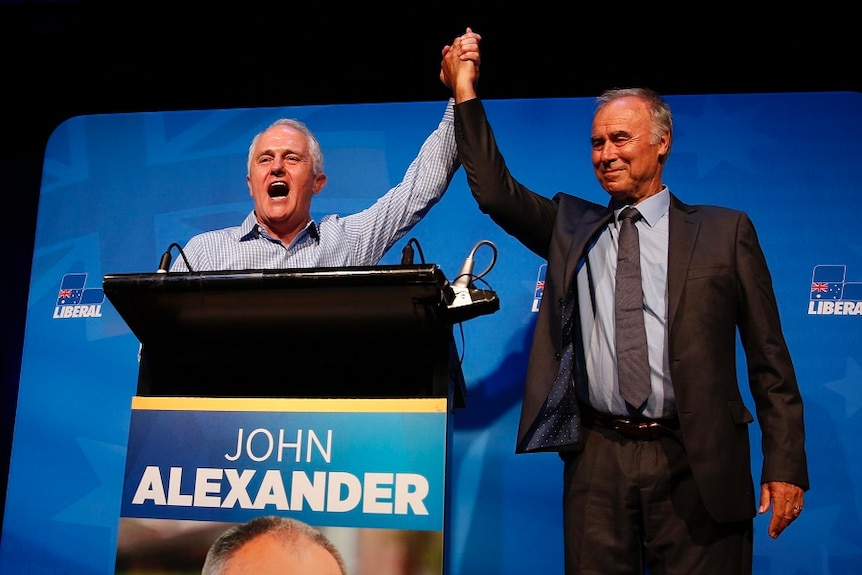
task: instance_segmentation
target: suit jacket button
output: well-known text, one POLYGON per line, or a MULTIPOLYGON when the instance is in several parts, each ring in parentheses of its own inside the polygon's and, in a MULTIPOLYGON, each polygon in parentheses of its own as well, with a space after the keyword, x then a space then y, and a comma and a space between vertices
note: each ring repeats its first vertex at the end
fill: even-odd
POLYGON ((558 361, 561 359, 561 354, 558 352, 554 354, 554 358, 557 362, 558 361))

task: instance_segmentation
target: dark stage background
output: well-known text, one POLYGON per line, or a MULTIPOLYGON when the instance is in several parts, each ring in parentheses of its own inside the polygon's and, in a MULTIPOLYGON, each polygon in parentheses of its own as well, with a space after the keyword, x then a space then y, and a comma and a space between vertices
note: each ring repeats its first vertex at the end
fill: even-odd
MULTIPOLYGON (((0 287, 0 376, 2 403, 0 438, 0 505, 4 502, 11 433, 13 428, 27 296, 44 146, 53 130, 66 119, 84 114, 215 108, 440 100, 448 94, 437 78, 441 47, 469 25, 483 35, 483 74, 479 93, 488 99, 593 96, 607 87, 644 84, 667 94, 860 91, 856 19, 816 3, 790 3, 757 11, 725 3, 699 3, 697 8, 663 8, 651 3, 639 11, 612 4, 531 2, 507 9, 500 3, 402 3, 399 7, 372 3, 344 6, 320 3, 152 3, 0 0, 0 89, 3 93, 0 132, 0 169, 6 220, 0 227, 5 256, 0 287)), ((842 139, 859 137, 834 126, 834 139, 822 143, 834 149, 836 162, 858 162, 858 158, 841 157, 842 139)), ((117 142, 117 162, 123 162, 123 142, 117 142)))

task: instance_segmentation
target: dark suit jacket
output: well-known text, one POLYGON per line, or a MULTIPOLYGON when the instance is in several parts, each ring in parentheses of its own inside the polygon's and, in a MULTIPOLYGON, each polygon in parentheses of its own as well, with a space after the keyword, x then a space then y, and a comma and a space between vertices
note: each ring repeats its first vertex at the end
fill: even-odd
MULTIPOLYGON (((763 465, 760 482, 783 481, 808 489, 807 463, 804 447, 803 407, 791 358, 782 333, 771 277, 751 220, 742 212, 714 206, 689 206, 672 195, 669 216, 668 291, 668 338, 670 369, 680 423, 680 434, 708 512, 718 521, 736 521, 754 517, 756 508, 751 462, 748 424, 755 420, 741 397, 737 379, 736 336, 738 328, 747 361, 749 382, 762 432, 763 465)), ((511 176, 498 149, 482 104, 477 98, 455 106, 456 140, 469 185, 480 208, 507 232, 548 262, 544 292, 538 315, 527 370, 516 451, 522 452, 559 369, 562 341, 562 302, 590 240, 613 218, 611 208, 559 192, 552 200, 532 192, 511 176)), ((583 363, 575 361, 576 386, 585 385, 583 363)), ((576 328, 572 336, 580 338, 580 330, 576 328)))

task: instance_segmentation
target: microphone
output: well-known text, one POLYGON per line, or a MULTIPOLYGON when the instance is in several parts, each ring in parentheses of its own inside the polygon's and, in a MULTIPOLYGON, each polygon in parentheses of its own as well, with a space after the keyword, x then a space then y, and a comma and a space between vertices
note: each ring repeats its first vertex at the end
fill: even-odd
POLYGON ((488 240, 481 240, 472 248, 462 265, 452 284, 453 288, 468 288, 472 287, 473 281, 481 278, 491 271, 495 264, 497 255, 497 249, 495 245, 488 240), (476 276, 473 275, 474 263, 474 257, 479 248, 484 245, 489 246, 492 250, 492 259, 488 267, 480 274, 476 276))
POLYGON ((482 279, 495 266, 497 255, 497 248, 493 243, 487 240, 480 240, 472 249, 462 264, 457 276, 449 286, 451 290, 451 297, 446 296, 446 306, 444 316, 453 324, 462 322, 478 316, 493 313, 499 309, 499 299, 496 293, 489 289, 477 289, 473 282, 482 279), (492 250, 492 256, 491 261, 487 268, 476 276, 473 271, 476 253, 481 246, 489 246, 492 250))
POLYGON ((403 249, 402 252, 401 265, 412 265, 414 261, 414 251, 412 246, 408 243, 403 249))
POLYGON ((473 251, 472 251, 465 259, 453 283, 452 282, 453 287, 468 288, 472 282, 474 265, 473 251))
POLYGON ((174 242, 169 245, 167 249, 162 255, 157 269, 157 273, 168 273, 169 271, 172 260, 172 256, 171 252, 172 248, 176 248, 184 261, 189 272, 194 272, 182 248, 178 243, 174 242))
POLYGON ((493 291, 477 289, 473 282, 482 278, 489 273, 496 263, 497 251, 496 245, 487 240, 480 240, 472 249, 462 264, 457 276, 451 284, 454 297, 448 305, 448 309, 465 308, 462 313, 456 315, 460 318, 485 313, 490 313, 486 309, 496 310, 499 306, 497 295, 493 291), (491 261, 487 268, 478 275, 474 274, 475 255, 481 246, 489 246, 492 250, 492 256, 491 261), (467 309, 475 310, 476 314, 470 314, 467 309))
POLYGON ((416 238, 410 238, 402 250, 401 265, 412 265, 414 262, 414 246, 420 257, 421 262, 425 263, 424 253, 422 251, 421 246, 416 238))
POLYGON ((160 261, 158 266, 157 273, 168 273, 172 259, 172 257, 169 246, 168 251, 165 251, 161 257, 160 261))

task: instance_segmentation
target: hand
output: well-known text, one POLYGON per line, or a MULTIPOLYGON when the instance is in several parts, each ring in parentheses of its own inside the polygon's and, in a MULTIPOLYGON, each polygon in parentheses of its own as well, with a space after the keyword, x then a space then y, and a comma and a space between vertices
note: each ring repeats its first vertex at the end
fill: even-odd
POLYGON ((468 27, 464 35, 457 37, 452 44, 444 47, 442 51, 443 58, 441 63, 440 78, 441 82, 453 91, 457 102, 476 97, 475 90, 478 82, 481 59, 479 47, 481 36, 468 27))
POLYGON ((773 508, 773 512, 768 529, 768 535, 775 540, 800 514, 804 506, 804 493, 801 488, 789 483, 774 481, 761 484, 760 506, 757 513, 762 514, 768 511, 771 503, 773 508))

